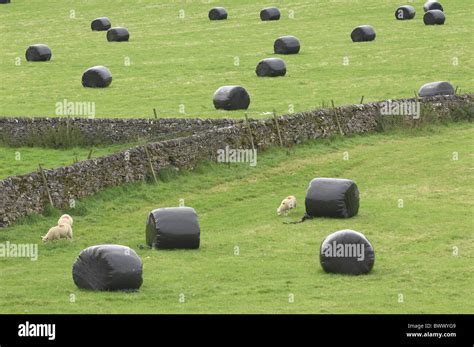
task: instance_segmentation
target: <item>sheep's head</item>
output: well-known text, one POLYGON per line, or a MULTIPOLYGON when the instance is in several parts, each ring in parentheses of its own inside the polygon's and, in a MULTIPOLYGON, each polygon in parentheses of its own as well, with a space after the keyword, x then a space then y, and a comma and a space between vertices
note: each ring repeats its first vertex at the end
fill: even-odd
POLYGON ((49 241, 49 240, 47 236, 41 236, 42 241, 45 243, 49 241))

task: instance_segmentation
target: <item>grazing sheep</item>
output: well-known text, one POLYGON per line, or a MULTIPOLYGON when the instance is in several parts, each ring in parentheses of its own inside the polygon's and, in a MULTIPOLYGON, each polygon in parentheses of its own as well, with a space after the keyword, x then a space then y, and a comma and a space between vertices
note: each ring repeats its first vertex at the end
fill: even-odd
POLYGON ((280 215, 283 213, 286 216, 291 209, 296 208, 296 204, 297 202, 295 197, 293 196, 288 196, 281 202, 280 206, 277 210, 277 214, 280 215))
POLYGON ((60 224, 60 225, 53 227, 49 230, 45 236, 42 236, 42 241, 45 243, 49 241, 56 240, 63 238, 66 238, 72 240, 73 233, 72 232, 72 227, 68 224, 60 224))
POLYGON ((73 219, 70 215, 66 214, 63 214, 58 221, 57 225, 64 224, 69 224, 72 228, 73 224, 73 219))

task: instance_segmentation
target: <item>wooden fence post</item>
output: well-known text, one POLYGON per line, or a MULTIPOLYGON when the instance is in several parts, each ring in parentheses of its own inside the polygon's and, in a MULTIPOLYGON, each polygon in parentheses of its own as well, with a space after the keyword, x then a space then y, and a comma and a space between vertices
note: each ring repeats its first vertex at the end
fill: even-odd
POLYGON ((147 157, 150 169, 155 182, 157 185, 158 181, 154 170, 152 163, 150 155, 147 148, 147 145, 144 145, 145 153, 147 157))
POLYGON ((283 147, 283 143, 280 131, 279 125, 276 114, 276 112, 274 109, 273 114, 273 118, 275 122, 276 127, 278 136, 279 137, 280 147, 283 147))
POLYGON ((245 113, 245 123, 249 136, 249 137, 251 141, 252 150, 255 151, 254 139, 253 138, 252 132, 250 126, 250 122, 249 122, 247 113, 245 113))
POLYGON ((52 199, 49 189, 48 185, 47 180, 42 167, 41 164, 39 164, 39 168, 40 174, 42 178, 43 184, 48 196, 49 201, 51 206, 54 208, 53 200, 52 199))
POLYGON ((337 111, 335 107, 334 101, 332 100, 331 100, 333 112, 334 117, 336 120, 337 125, 339 130, 340 135, 343 136, 344 136, 344 134, 341 127, 338 116, 337 111))

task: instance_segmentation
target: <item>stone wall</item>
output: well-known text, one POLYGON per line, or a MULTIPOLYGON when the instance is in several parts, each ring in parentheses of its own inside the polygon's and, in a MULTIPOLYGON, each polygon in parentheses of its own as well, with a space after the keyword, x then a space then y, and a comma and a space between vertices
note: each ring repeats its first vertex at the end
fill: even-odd
MULTIPOLYGON (((218 149, 224 149, 227 145, 231 148, 251 148, 250 128, 255 146, 259 151, 279 143, 278 128, 284 145, 288 146, 312 139, 321 138, 337 134, 348 135, 379 131, 381 118, 381 103, 370 104, 349 106, 333 109, 316 110, 277 118, 278 130, 274 119, 254 120, 247 124, 224 120, 221 127, 207 127, 207 121, 193 120, 198 127, 188 129, 193 135, 174 139, 150 143, 145 146, 139 146, 114 154, 94 159, 79 162, 73 165, 44 171, 52 199, 55 207, 62 208, 66 207, 71 199, 76 199, 91 195, 106 188, 120 185, 129 182, 143 181, 151 176, 148 154, 156 173, 165 168, 173 168, 177 170, 192 170, 200 161, 217 159, 218 149)), ((26 175, 10 177, 0 182, 0 227, 6 227, 18 218, 31 213, 41 213, 49 200, 40 173, 32 173, 26 175)), ((473 112, 474 94, 457 96, 425 98, 422 105, 438 117, 448 116, 460 109, 470 108, 469 112, 473 112)), ((189 121, 166 120, 161 123, 164 132, 167 124, 172 128, 174 123, 182 125, 189 121)), ((406 121, 414 121, 407 116, 406 121)))
POLYGON ((66 132, 75 136, 76 144, 84 146, 105 144, 128 143, 143 140, 156 141, 187 136, 207 130, 215 129, 240 123, 242 121, 230 119, 197 119, 175 118, 147 119, 99 119, 77 118, 47 118, 8 117, 0 119, 0 142, 16 147, 27 146, 49 145, 43 139, 51 136, 55 131, 66 132))

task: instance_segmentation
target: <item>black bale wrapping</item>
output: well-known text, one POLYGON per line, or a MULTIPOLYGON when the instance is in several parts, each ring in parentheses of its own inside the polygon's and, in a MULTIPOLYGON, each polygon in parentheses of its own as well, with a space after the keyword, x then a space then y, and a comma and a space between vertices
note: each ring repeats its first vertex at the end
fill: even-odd
POLYGON ((10 0, 0 0, 0 4, 7 4, 11 2, 10 0))
POLYGON ((115 27, 117 28, 112 28, 108 30, 107 31, 107 40, 110 42, 124 42, 129 40, 130 36, 129 32, 127 28, 119 27, 115 27))
POLYGON ((262 77, 270 77, 285 76, 286 72, 286 67, 285 63, 282 59, 276 58, 267 58, 269 59, 264 59, 259 62, 256 68, 256 72, 257 76, 262 77))
POLYGON ((357 215, 359 208, 359 191, 355 182, 348 179, 324 178, 315 178, 310 182, 305 201, 306 213, 308 216, 317 217, 349 218, 357 215))
POLYGON ((209 11, 208 16, 210 20, 223 20, 227 19, 228 15, 227 11, 222 7, 217 7, 213 8, 209 11))
POLYGON ((373 247, 364 235, 355 231, 347 229, 338 231, 327 236, 320 246, 320 263, 324 271, 330 273, 346 274, 351 275, 357 275, 369 273, 373 269, 375 258, 375 253, 373 247))
POLYGON ((38 44, 30 46, 29 46, 26 52, 25 56, 27 61, 36 62, 43 62, 48 61, 50 60, 52 56, 52 52, 50 48, 46 45, 42 44, 38 44))
POLYGON ((353 30, 351 34, 351 38, 353 42, 360 42, 371 41, 375 40, 376 36, 376 35, 375 31, 373 27, 369 25, 363 25, 357 27, 353 30))
POLYGON ((218 89, 215 93, 213 98, 213 102, 216 109, 233 110, 248 109, 250 102, 250 97, 247 91, 243 87, 239 86, 223 86, 218 89))
POLYGON ((442 25, 444 24, 446 19, 445 16, 444 12, 439 10, 430 10, 425 13, 423 19, 425 25, 442 25))
POLYGON ((85 289, 104 291, 114 291, 119 290, 126 291, 139 289, 143 283, 142 274, 142 262, 136 252, 128 247, 119 245, 96 245, 88 248, 82 251, 74 263, 72 271, 73 280, 77 287, 85 289))
POLYGON ((400 6, 395 12, 395 16, 397 20, 410 20, 414 18, 416 14, 416 11, 414 7, 407 5, 403 5, 405 6, 400 6))
POLYGON ((277 54, 298 54, 300 50, 300 43, 299 41, 296 37, 292 36, 285 36, 278 38, 274 43, 274 52, 277 54))
POLYGON ((106 17, 95 18, 91 23, 91 29, 94 31, 106 31, 110 29, 111 28, 111 24, 110 20, 106 17))
POLYGON ((439 2, 435 1, 428 1, 424 4, 423 8, 425 12, 432 10, 437 10, 444 11, 443 7, 439 2))
POLYGON ((84 87, 95 88, 105 88, 109 86, 112 82, 112 76, 110 70, 103 66, 95 66, 85 71, 82 77, 82 84, 84 87))
POLYGON ((262 21, 266 21, 279 20, 281 16, 279 9, 275 7, 271 7, 267 8, 264 8, 260 13, 260 17, 262 21))
POLYGON ((433 96, 438 95, 453 95, 455 94, 455 90, 452 84, 448 82, 442 81, 437 81, 439 82, 434 82, 428 83, 422 86, 417 94, 421 97, 433 96))
POLYGON ((187 207, 179 207, 175 208, 162 208, 154 210, 149 214, 146 229, 146 242, 149 247, 160 249, 198 249, 200 245, 200 228, 196 212, 193 208, 187 207))

